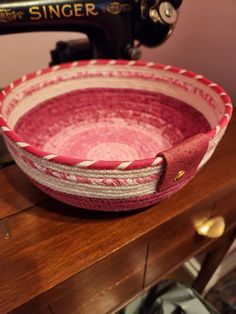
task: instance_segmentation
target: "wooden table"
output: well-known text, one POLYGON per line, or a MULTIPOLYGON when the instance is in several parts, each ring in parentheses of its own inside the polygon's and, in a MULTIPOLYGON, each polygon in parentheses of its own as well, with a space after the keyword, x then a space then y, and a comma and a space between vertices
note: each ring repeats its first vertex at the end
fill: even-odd
POLYGON ((12 312, 13 313, 103 313, 112 312, 155 283, 193 256, 203 252, 208 252, 201 274, 195 283, 197 289, 201 291, 232 242, 235 230, 236 214, 236 116, 235 114, 223 140, 212 158, 200 173, 181 191, 170 198, 148 209, 130 214, 112 214, 91 212, 67 206, 48 197, 35 188, 24 176, 17 166, 13 165, 0 170, 0 313, 12 312), (226 230, 224 236, 218 239, 210 239, 196 235, 194 223, 200 219, 207 219, 217 215, 225 216, 226 230))

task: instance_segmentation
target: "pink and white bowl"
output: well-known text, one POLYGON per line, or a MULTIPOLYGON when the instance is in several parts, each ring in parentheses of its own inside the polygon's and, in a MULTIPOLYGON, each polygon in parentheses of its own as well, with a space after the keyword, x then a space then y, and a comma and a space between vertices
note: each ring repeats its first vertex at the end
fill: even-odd
POLYGON ((92 60, 60 65, 30 74, 12 83, 0 93, 0 127, 5 141, 10 152, 18 165, 34 184, 54 198, 77 207, 105 211, 123 211, 141 208, 154 204, 178 191, 193 178, 212 155, 228 124, 232 113, 232 106, 230 98, 220 86, 199 75, 189 71, 159 64, 118 60, 92 60))

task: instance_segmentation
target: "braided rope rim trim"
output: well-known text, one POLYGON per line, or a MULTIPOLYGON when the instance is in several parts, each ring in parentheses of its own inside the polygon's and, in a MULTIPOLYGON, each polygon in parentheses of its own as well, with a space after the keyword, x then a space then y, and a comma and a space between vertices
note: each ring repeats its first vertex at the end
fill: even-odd
POLYGON ((38 157, 45 159, 50 162, 64 164, 81 168, 96 169, 110 169, 129 170, 138 169, 155 166, 163 164, 163 159, 159 157, 147 159, 131 161, 96 161, 79 159, 57 155, 39 150, 25 142, 12 130, 8 126, 1 113, 1 106, 3 101, 8 94, 23 82, 25 82, 48 73, 68 69, 73 67, 77 67, 93 65, 109 65, 120 66, 118 65, 133 67, 147 67, 179 74, 195 80, 212 89, 215 93, 219 95, 225 106, 225 111, 223 116, 216 126, 206 133, 211 141, 219 134, 219 132, 227 126, 232 115, 233 108, 230 97, 227 94, 222 87, 200 75, 188 70, 166 65, 151 62, 118 60, 105 60, 101 59, 99 60, 86 60, 58 65, 50 68, 46 68, 24 76, 8 85, 0 94, 0 127, 2 132, 12 141, 23 150, 38 157))

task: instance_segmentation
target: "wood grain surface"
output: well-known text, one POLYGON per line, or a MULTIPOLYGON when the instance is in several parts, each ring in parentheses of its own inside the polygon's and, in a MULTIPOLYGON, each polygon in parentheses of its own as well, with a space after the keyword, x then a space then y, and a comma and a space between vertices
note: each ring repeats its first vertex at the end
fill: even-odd
POLYGON ((0 219, 6 218, 11 215, 29 208, 30 207, 41 202, 47 198, 47 196, 36 188, 32 184, 22 173, 20 169, 15 165, 14 165, 1 169, 0 170, 0 219))
POLYGON ((71 207, 58 202, 46 196, 33 187, 29 181, 23 176, 17 166, 13 166, 0 170, 0 213, 1 217, 0 224, 0 313, 6 313, 31 300, 35 314, 39 309, 47 311, 47 302, 52 301, 51 310, 57 313, 63 313, 61 300, 57 291, 65 291, 66 287, 71 295, 67 300, 74 300, 79 299, 78 303, 70 304, 72 313, 91 313, 91 309, 87 304, 91 296, 107 288, 100 283, 109 283, 106 287, 112 286, 112 297, 107 299, 105 292, 99 302, 95 300, 93 304, 98 304, 100 311, 102 302, 107 312, 124 301, 125 289, 129 297, 153 281, 158 274, 170 271, 176 265, 201 249, 205 250, 212 243, 207 240, 196 238, 193 234, 193 217, 200 215, 207 218, 220 211, 221 206, 224 214, 223 202, 231 202, 225 213, 232 218, 227 219, 227 228, 232 228, 235 223, 233 210, 236 206, 234 198, 230 201, 232 196, 236 191, 236 147, 235 143, 236 129, 236 116, 234 116, 227 132, 212 158, 208 163, 186 187, 173 196, 150 208, 132 213, 118 214, 101 213, 83 210, 71 207), (86 300, 81 290, 85 285, 89 287, 86 300), (129 262, 129 258, 134 258, 135 267, 129 262), (98 265, 107 265, 108 273, 103 271, 104 267, 98 265), (157 266, 161 265, 158 273, 153 274, 157 266), (119 289, 119 282, 124 282, 123 288, 119 289), (78 312, 78 305, 85 310, 78 312), (69 288, 74 283, 76 290, 69 288), (148 249, 150 254, 148 261, 147 256, 148 249), (183 247, 187 248, 186 255, 183 247), (218 202, 223 205, 217 207, 218 202))

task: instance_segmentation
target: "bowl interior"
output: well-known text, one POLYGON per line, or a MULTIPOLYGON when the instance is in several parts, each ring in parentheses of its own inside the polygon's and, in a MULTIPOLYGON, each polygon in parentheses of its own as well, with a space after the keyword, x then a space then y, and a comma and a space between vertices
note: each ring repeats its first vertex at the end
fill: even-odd
POLYGON ((92 160, 135 160, 155 157, 159 152, 171 147, 200 132, 206 132, 210 130, 210 126, 203 114, 184 102, 163 93, 141 89, 123 88, 88 87, 71 91, 52 97, 40 102, 34 107, 22 114, 14 126, 14 131, 29 144, 41 150, 60 155, 76 158, 92 160))

